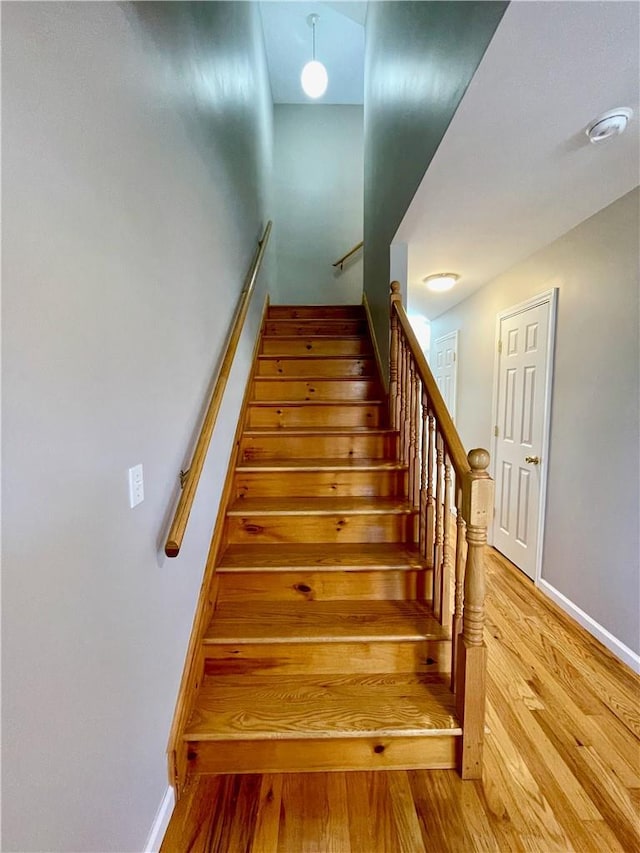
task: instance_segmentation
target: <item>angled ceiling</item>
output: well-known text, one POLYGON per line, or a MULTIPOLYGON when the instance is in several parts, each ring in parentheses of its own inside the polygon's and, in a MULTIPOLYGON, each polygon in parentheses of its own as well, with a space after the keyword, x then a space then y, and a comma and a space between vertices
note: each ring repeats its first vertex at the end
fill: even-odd
POLYGON ((508 8, 396 234, 396 241, 408 244, 409 305, 412 311, 433 319, 508 268, 554 240, 640 183, 639 58, 639 5, 632 2, 513 2, 508 8), (584 132, 590 121, 608 109, 623 106, 634 108, 635 117, 624 135, 597 145, 589 143, 584 132), (421 282, 426 275, 445 270, 458 272, 462 279, 448 294, 431 294, 421 282))
POLYGON ((362 104, 364 92, 364 23, 367 2, 307 2, 303 0, 293 0, 293 2, 260 2, 260 6, 273 100, 275 104, 362 104), (329 81, 326 94, 315 101, 303 94, 300 84, 300 74, 303 67, 311 58, 312 31, 307 22, 307 16, 312 13, 320 15, 316 30, 316 57, 326 65, 329 81))

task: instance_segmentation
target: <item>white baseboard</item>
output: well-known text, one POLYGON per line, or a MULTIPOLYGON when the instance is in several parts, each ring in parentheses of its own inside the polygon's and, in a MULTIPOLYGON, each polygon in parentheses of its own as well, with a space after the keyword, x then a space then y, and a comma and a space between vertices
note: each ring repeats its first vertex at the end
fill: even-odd
POLYGON ((158 810, 147 839, 144 849, 144 853, 158 853, 165 834, 175 805, 174 792, 173 788, 169 786, 163 798, 158 810))
POLYGON ((538 583, 538 587, 562 609, 605 646, 617 657, 634 671, 640 674, 640 656, 618 639, 549 583, 545 579, 541 578, 538 583))

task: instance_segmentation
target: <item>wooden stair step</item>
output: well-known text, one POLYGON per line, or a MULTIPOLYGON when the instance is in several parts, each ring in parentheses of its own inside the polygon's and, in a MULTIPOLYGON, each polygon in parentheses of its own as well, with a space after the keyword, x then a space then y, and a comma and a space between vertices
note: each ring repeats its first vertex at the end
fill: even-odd
POLYGON ((195 707, 184 735, 190 773, 255 773, 300 771, 451 768, 455 766, 457 743, 461 734, 447 680, 436 674, 390 673, 386 674, 310 675, 243 675, 205 676, 195 707))
POLYGON ((387 404, 381 400, 368 400, 332 401, 251 401, 248 406, 247 425, 248 429, 255 428, 336 427, 379 427, 388 425, 388 415, 387 404))
POLYGON ((374 359, 369 356, 319 356, 314 354, 302 356, 284 356, 264 355, 258 356, 257 367, 257 376, 263 377, 270 376, 282 378, 293 377, 297 378, 304 377, 340 378, 351 377, 376 377, 377 369, 374 359))
POLYGON ((364 308, 361 304, 351 305, 286 305, 270 304, 267 315, 271 319, 319 319, 330 318, 334 319, 345 318, 354 318, 358 319, 364 316, 364 308))
POLYGON ((329 549, 323 544, 296 544, 279 545, 272 548, 266 548, 262 545, 229 545, 224 552, 217 568, 217 572, 309 571, 314 570, 345 572, 399 570, 421 570, 427 568, 427 564, 412 545, 377 543, 356 544, 344 543, 334 545, 329 549))
POLYGON ((362 318, 346 319, 279 319, 273 320, 269 318, 264 323, 264 336, 285 336, 289 337, 294 335, 307 336, 313 336, 320 335, 333 337, 363 335, 368 335, 368 329, 366 319, 362 318))
POLYGON ((420 641, 425 639, 446 640, 450 634, 435 618, 429 605, 420 601, 381 601, 362 602, 356 601, 279 601, 255 601, 249 610, 242 602, 219 605, 203 639, 204 644, 226 643, 283 642, 299 643, 351 641, 356 642, 386 641, 391 642, 402 640, 420 641))
POLYGON ((342 516, 357 515, 412 515, 418 512, 416 508, 403 499, 397 498, 362 497, 317 497, 309 496, 302 498, 279 497, 267 498, 242 498, 235 500, 227 510, 227 515, 231 517, 251 515, 268 516, 332 516, 337 514, 342 516))
POLYGON ((325 335, 318 336, 282 335, 274 336, 262 335, 261 351, 263 354, 280 355, 304 355, 308 354, 325 355, 361 355, 372 354, 373 350, 370 340, 366 336, 354 335, 345 335, 341 336, 325 335))
POLYGON ((296 459, 257 460, 241 462, 237 467, 236 471, 249 472, 267 472, 280 473, 294 471, 365 471, 388 470, 406 470, 407 466, 403 462, 391 459, 343 458, 302 458, 296 459))
POLYGON ((254 740, 413 736, 436 735, 460 735, 461 731, 454 707, 455 700, 444 677, 437 674, 393 674, 306 676, 265 675, 251 676, 241 675, 205 676, 195 707, 185 733, 186 741, 254 740))
POLYGON ((261 459, 270 459, 315 458, 325 455, 332 458, 395 458, 398 435, 397 431, 386 428, 351 427, 307 428, 285 428, 244 429, 240 444, 240 457, 243 461, 261 459))
POLYGON ((267 401, 284 399, 305 401, 320 400, 348 401, 353 400, 380 400, 380 384, 377 377, 320 377, 300 376, 296 377, 256 376, 253 380, 253 399, 267 401))

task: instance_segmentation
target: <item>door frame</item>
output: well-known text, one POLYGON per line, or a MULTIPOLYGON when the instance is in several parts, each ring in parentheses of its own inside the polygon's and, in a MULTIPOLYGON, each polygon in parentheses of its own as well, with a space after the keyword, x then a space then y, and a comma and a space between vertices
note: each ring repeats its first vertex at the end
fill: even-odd
MULTIPOLYGON (((547 493, 550 434, 557 310, 559 287, 552 288, 522 302, 503 310, 496 315, 496 328, 494 342, 494 359, 492 405, 491 411, 492 415, 491 461, 490 470, 491 476, 496 480, 496 469, 498 438, 496 434, 496 427, 499 422, 498 413, 499 370, 500 358, 499 346, 501 321, 505 319, 545 303, 549 305, 545 385, 542 436, 542 464, 540 468, 540 490, 538 510, 538 525, 534 585, 539 586, 541 580, 547 493)), ((490 531, 491 543, 494 543, 495 505, 490 531)))
POLYGON ((459 338, 459 329, 455 329, 440 336, 432 341, 430 348, 430 361, 432 365, 432 372, 435 373, 435 365, 433 361, 438 342, 451 338, 454 340, 454 349, 455 353, 454 364, 454 382, 453 409, 450 413, 453 421, 456 423, 457 413, 457 398, 458 376, 458 368, 459 354, 458 350, 459 338))

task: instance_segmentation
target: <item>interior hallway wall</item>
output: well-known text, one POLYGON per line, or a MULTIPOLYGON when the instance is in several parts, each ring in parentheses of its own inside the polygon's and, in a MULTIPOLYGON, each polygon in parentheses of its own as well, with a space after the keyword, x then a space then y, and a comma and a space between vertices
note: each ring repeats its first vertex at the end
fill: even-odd
POLYGON ((358 252, 341 271, 331 266, 363 237, 363 110, 362 106, 328 105, 291 105, 277 104, 274 108, 274 226, 277 276, 274 288, 274 302, 294 304, 359 304, 362 299, 362 252, 358 252))
POLYGON ((389 248, 400 223, 507 6, 506 2, 432 2, 425 0, 414 2, 381 2, 369 3, 365 34, 365 158, 364 287, 371 310, 383 362, 388 360, 389 248))
POLYGON ((433 338, 459 328, 458 391, 457 424, 465 447, 492 447, 492 400, 496 314, 553 287, 559 288, 547 501, 542 577, 636 654, 640 652, 639 479, 640 385, 639 316, 640 282, 640 190, 636 189, 482 288, 478 292, 431 323, 433 338))
POLYGON ((4 3, 2 10, 3 305, 2 758, 3 851, 141 851, 167 786, 166 745, 193 616, 267 283, 261 280, 247 321, 180 557, 170 562, 160 555, 169 513, 177 494, 178 472, 185 464, 253 252, 266 220, 272 137, 272 109, 258 11, 253 3, 4 3), (145 502, 132 510, 128 506, 127 468, 144 465, 145 502))

